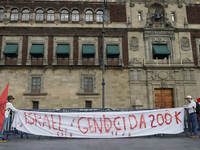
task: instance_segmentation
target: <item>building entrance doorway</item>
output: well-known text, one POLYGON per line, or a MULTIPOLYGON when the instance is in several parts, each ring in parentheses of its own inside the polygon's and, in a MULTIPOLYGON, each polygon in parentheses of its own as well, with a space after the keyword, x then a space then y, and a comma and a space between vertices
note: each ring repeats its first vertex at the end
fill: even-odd
POLYGON ((173 93, 173 89, 154 89, 155 99, 155 108, 174 108, 173 93))

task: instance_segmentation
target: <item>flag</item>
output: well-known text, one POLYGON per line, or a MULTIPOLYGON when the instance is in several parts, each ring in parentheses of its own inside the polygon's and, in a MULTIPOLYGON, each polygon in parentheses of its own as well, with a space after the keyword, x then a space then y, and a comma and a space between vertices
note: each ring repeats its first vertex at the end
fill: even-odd
POLYGON ((2 129, 4 120, 4 116, 5 112, 7 99, 8 92, 9 82, 6 87, 0 97, 0 132, 2 129))

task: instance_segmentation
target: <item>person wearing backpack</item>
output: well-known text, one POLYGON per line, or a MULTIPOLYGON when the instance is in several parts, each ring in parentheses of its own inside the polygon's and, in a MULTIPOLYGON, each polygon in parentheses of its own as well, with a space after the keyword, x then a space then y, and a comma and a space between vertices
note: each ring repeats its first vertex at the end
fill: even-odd
POLYGON ((184 105, 184 108, 188 110, 189 114, 192 124, 192 129, 194 133, 194 135, 189 137, 194 138, 198 138, 197 126, 197 122, 196 107, 196 103, 193 99, 192 101, 192 96, 188 95, 185 99, 189 102, 188 103, 187 105, 184 105))
POLYGON ((3 136, 5 128, 7 124, 9 115, 11 110, 15 112, 16 112, 19 110, 12 106, 14 105, 10 104, 13 102, 14 98, 12 95, 9 95, 7 98, 7 100, 5 114, 3 125, 2 130, 0 133, 0 142, 7 142, 8 140, 3 139, 3 136))

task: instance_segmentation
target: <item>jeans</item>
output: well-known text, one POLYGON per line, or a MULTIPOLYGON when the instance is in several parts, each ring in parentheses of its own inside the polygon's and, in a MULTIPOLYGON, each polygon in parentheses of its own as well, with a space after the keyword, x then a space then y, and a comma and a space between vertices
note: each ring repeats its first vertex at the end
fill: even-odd
POLYGON ((190 118, 192 123, 192 127, 194 134, 194 136, 198 136, 197 127, 197 117, 196 113, 192 113, 191 115, 190 113, 190 118))
POLYGON ((6 127, 8 120, 8 118, 4 118, 4 120, 2 130, 0 133, 0 141, 3 137, 4 131, 6 127))
POLYGON ((198 114, 198 129, 200 132, 200 114, 198 114))
POLYGON ((188 131, 191 132, 193 131, 192 126, 191 127, 192 123, 191 120, 190 115, 187 110, 187 114, 188 124, 188 131))

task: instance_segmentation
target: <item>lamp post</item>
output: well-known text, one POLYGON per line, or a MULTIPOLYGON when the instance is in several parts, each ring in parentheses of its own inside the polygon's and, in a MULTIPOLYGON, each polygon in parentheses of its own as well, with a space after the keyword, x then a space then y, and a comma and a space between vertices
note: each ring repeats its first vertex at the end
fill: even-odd
POLYGON ((104 0, 103 5, 103 17, 102 15, 103 22, 103 27, 102 34, 103 38, 102 53, 103 57, 102 55, 102 108, 104 112, 105 106, 105 102, 104 104, 105 100, 105 79, 104 81, 105 74, 105 70, 104 55, 104 36, 105 32, 104 27, 104 21, 110 20, 109 19, 109 15, 107 14, 106 7, 107 4, 105 0, 104 0))

